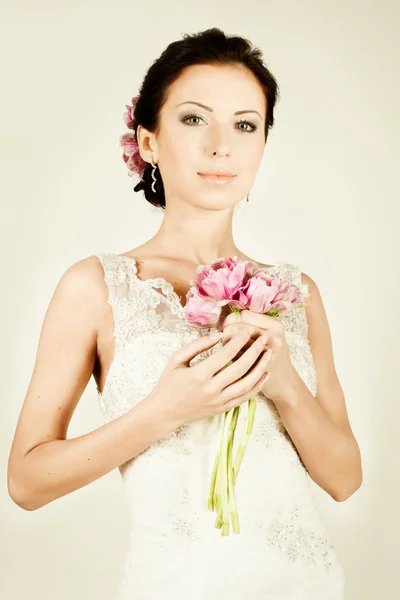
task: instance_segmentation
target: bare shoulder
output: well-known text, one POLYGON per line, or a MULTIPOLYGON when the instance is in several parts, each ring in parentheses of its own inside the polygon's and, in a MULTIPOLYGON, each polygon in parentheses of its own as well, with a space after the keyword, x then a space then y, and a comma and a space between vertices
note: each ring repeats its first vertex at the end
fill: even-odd
POLYGON ((97 309, 101 312, 108 297, 107 287, 105 283, 103 266, 96 255, 90 255, 71 264, 63 273, 57 285, 54 295, 57 296, 61 294, 80 300, 83 308, 86 307, 93 311, 97 309))
POLYGON ((104 276, 104 270, 99 258, 94 254, 73 263, 66 269, 61 278, 60 282, 66 283, 72 288, 76 287, 76 289, 86 294, 97 292, 103 288, 104 276))

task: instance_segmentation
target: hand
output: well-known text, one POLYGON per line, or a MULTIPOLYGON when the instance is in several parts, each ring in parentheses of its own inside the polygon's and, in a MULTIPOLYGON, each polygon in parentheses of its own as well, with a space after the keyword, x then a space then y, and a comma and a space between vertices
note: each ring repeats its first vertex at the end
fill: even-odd
POLYGON ((189 362, 200 353, 216 345, 217 341, 211 339, 210 335, 201 336, 178 350, 170 357, 165 368, 148 398, 151 406, 157 408, 174 428, 180 425, 223 413, 247 401, 261 390, 262 383, 260 379, 267 373, 268 363, 263 341, 254 342, 243 352, 241 357, 228 366, 225 366, 235 358, 244 345, 250 340, 249 327, 242 327, 240 332, 231 336, 229 341, 203 360, 190 367, 189 362))
POLYGON ((277 318, 245 309, 238 314, 232 313, 225 318, 222 324, 222 328, 224 335, 224 342, 228 341, 245 327, 251 326, 255 329, 245 348, 252 344, 261 336, 267 336, 266 348, 272 350, 272 354, 268 369, 270 376, 260 389, 266 397, 273 401, 276 405, 287 402, 291 397, 296 379, 297 373, 291 361, 283 324, 277 318))

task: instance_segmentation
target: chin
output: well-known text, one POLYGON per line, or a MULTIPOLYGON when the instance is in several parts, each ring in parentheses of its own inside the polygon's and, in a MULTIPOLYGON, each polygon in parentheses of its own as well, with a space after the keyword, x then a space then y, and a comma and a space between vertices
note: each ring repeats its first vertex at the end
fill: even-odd
POLYGON ((191 204, 193 204, 197 207, 209 210, 225 210, 230 208, 234 208, 239 201, 235 201, 232 199, 232 195, 228 194, 224 195, 218 194, 210 195, 206 197, 202 196, 198 197, 196 202, 191 201, 191 204))

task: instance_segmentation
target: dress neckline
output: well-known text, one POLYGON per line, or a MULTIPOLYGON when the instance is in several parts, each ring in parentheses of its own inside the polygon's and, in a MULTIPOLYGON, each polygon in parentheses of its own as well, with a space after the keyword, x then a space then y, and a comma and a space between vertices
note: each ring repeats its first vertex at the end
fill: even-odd
MULTIPOLYGON (((186 319, 184 309, 185 307, 182 303, 181 298, 177 293, 172 283, 163 277, 161 276, 147 278, 143 279, 139 277, 139 272, 137 260, 134 257, 125 255, 116 255, 130 262, 133 268, 133 278, 141 285, 149 286, 173 304, 179 317, 186 319), (158 287, 162 287, 164 294, 157 289, 158 287)), ((255 261, 252 261, 263 271, 268 272, 276 269, 284 263, 282 261, 269 266, 270 267, 263 267, 255 261)), ((223 258, 217 258, 214 262, 218 260, 223 260, 223 258)), ((207 266, 205 265, 197 265, 200 266, 207 266)))

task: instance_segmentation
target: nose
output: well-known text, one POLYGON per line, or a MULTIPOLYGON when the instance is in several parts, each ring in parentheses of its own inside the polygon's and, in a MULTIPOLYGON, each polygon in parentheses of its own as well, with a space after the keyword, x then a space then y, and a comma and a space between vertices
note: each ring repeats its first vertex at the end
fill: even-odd
POLYGON ((225 134, 221 131, 219 131, 212 136, 208 143, 209 152, 213 156, 229 156, 231 152, 231 143, 230 139, 229 134, 225 134))
POLYGON ((218 149, 219 150, 214 150, 212 153, 213 156, 229 156, 230 153, 227 151, 222 150, 218 149))

